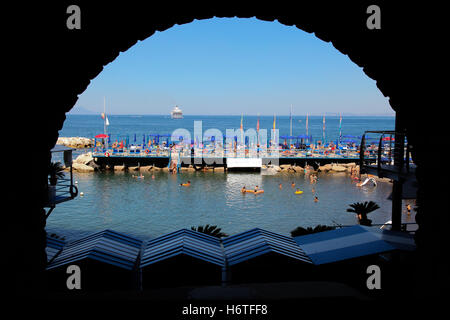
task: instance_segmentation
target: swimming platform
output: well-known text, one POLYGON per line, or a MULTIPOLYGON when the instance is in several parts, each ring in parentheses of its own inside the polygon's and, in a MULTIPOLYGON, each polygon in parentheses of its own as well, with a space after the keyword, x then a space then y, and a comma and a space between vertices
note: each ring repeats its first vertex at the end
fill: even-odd
MULTIPOLYGON (((94 148, 92 155, 96 163, 101 166, 113 166, 117 165, 134 166, 150 166, 165 167, 169 166, 172 160, 183 166, 193 165, 214 167, 218 166, 227 167, 228 163, 235 162, 239 159, 253 160, 258 159, 261 165, 280 165, 287 164, 301 166, 309 165, 315 168, 326 164, 335 163, 346 163, 359 162, 360 158, 359 153, 353 151, 349 152, 336 153, 314 152, 306 152, 298 150, 291 150, 279 152, 254 153, 238 152, 214 152, 210 150, 205 150, 202 152, 191 152, 191 150, 185 150, 184 152, 170 151, 169 149, 157 150, 125 150, 95 150, 94 148)), ((365 155, 364 160, 369 163, 376 160, 376 155, 365 155)))

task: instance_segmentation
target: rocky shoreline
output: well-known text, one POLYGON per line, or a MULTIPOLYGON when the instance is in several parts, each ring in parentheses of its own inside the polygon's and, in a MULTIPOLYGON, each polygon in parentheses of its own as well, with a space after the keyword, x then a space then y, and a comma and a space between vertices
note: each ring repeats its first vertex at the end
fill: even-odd
MULTIPOLYGON (((319 172, 334 174, 339 173, 351 174, 352 170, 357 175, 359 175, 360 169, 356 163, 348 163, 346 164, 327 164, 323 166, 319 166, 316 171, 311 167, 306 169, 307 172, 311 174, 316 174, 319 172)), ((96 164, 91 152, 90 152, 79 155, 73 162, 72 167, 75 172, 84 173, 88 173, 102 170, 100 166, 96 164)), ((262 172, 266 174, 298 174, 305 173, 305 168, 286 164, 278 166, 270 165, 268 166, 262 165, 262 172)), ((169 172, 169 167, 145 166, 137 166, 129 167, 122 165, 117 165, 112 167, 107 167, 106 170, 115 171, 129 171, 152 172, 160 171, 169 172)), ((215 172, 226 172, 228 168, 222 167, 211 167, 205 166, 201 167, 191 165, 179 168, 181 172, 194 172, 198 171, 215 172)), ((386 178, 373 177, 378 181, 387 182, 391 182, 391 180, 386 178)), ((361 175, 361 179, 365 179, 368 175, 361 175)))
POLYGON ((94 147, 94 139, 87 138, 83 137, 59 137, 56 143, 56 144, 65 146, 77 149, 90 148, 94 147))

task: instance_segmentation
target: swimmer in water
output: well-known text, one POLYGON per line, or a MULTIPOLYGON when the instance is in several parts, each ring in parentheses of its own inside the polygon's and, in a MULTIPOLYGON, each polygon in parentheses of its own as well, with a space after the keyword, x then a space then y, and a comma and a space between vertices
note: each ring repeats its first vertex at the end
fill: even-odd
POLYGON ((314 197, 314 202, 318 202, 319 201, 317 196, 314 197))
POLYGON ((279 189, 282 189, 282 184, 280 183, 279 185, 279 189))
POLYGON ((187 183, 183 184, 180 184, 180 186, 186 186, 186 187, 190 186, 190 182, 188 179, 187 183))
POLYGON ((258 185, 256 185, 254 191, 255 192, 259 191, 258 190, 258 185))
POLYGON ((241 190, 242 193, 246 193, 246 188, 244 185, 241 190))
POLYGON ((155 179, 155 177, 156 176, 152 175, 152 179, 155 179))
POLYGON ((411 214, 411 208, 410 204, 407 204, 406 207, 408 216, 409 215, 411 214))
POLYGON ((293 181, 291 184, 292 189, 293 188, 295 187, 295 183, 293 181))
POLYGON ((315 188, 312 188, 312 192, 314 195, 315 192, 315 188))

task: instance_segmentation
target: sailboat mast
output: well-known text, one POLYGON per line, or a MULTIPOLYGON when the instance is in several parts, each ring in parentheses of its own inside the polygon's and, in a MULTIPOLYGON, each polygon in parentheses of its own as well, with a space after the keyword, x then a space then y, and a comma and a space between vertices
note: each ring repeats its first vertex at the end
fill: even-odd
POLYGON ((291 103, 290 116, 290 136, 292 136, 292 105, 291 103))
POLYGON ((104 120, 103 118, 104 122, 104 133, 106 136, 106 97, 104 97, 104 120))

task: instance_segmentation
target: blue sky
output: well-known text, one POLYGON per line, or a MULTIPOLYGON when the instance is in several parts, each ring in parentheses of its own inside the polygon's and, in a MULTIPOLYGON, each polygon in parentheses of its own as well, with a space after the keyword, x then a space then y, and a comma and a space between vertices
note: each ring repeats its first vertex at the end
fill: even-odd
POLYGON ((277 22, 266 22, 255 19, 215 18, 206 20, 197 20, 189 24, 174 27, 162 32, 158 32, 121 54, 100 73, 80 96, 73 113, 84 109, 95 112, 103 112, 103 97, 106 97, 107 110, 108 114, 168 114, 174 105, 178 105, 186 115, 242 114, 255 115, 285 115, 289 114, 291 103, 295 115, 309 114, 314 115, 329 114, 394 115, 393 111, 373 80, 367 77, 360 68, 329 44, 295 27, 285 26, 277 22))

